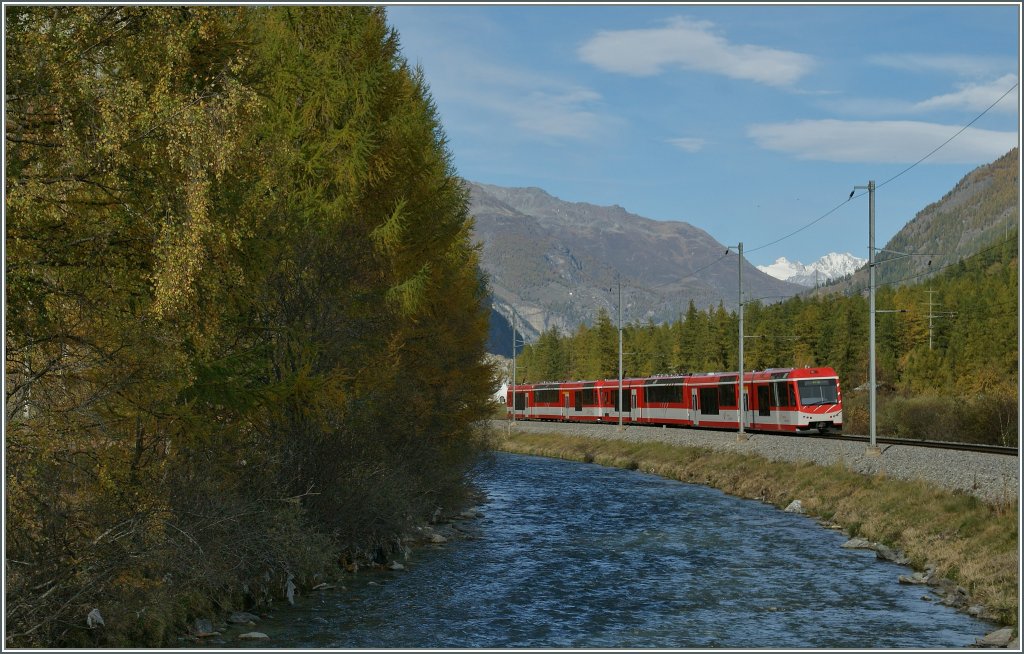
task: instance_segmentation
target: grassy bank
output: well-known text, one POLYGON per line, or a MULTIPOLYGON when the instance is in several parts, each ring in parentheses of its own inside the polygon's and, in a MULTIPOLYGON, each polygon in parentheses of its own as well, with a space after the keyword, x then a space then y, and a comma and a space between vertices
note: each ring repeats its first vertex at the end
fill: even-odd
POLYGON ((763 501, 781 508, 798 498, 809 515, 840 524, 850 536, 860 536, 904 551, 917 571, 933 564, 937 572, 967 589, 974 603, 982 604, 1004 624, 1017 626, 1019 574, 1017 504, 988 504, 971 495, 950 492, 926 483, 863 476, 838 465, 823 467, 807 463, 772 462, 761 457, 669 445, 655 442, 637 443, 546 434, 495 433, 495 448, 507 452, 545 456, 639 470, 668 478, 715 487, 736 496, 763 501))

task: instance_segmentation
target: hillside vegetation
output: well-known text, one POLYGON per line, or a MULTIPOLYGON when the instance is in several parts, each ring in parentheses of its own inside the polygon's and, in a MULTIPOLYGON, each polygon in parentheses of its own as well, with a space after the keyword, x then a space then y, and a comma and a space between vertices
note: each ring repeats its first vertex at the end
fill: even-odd
MULTIPOLYGON (((1010 238, 945 269, 928 282, 896 287, 887 284, 876 290, 876 309, 906 313, 879 313, 876 317, 877 374, 881 396, 878 431, 905 437, 1015 444, 1017 429, 1019 261, 1015 232, 1010 238)), ((745 370, 798 366, 832 366, 838 371, 844 392, 846 432, 867 433, 867 393, 855 391, 868 380, 869 330, 868 297, 833 294, 807 298, 797 297, 766 307, 757 302, 744 305, 745 370)), ((625 377, 668 373, 724 371, 738 369, 738 314, 722 307, 701 311, 691 304, 683 320, 661 325, 632 323, 623 327, 623 365, 625 377)), ((551 329, 524 349, 517 362, 517 381, 618 378, 618 329, 606 311, 600 314, 594 327, 582 326, 568 336, 551 329)))
MULTIPOLYGON (((944 197, 924 208, 877 251, 876 283, 881 284, 897 284, 916 283, 931 277, 949 266, 1006 240, 1016 232, 1020 223, 1019 204, 1019 150, 1015 148, 993 162, 979 167, 963 177, 944 197)), ((857 292, 867 289, 869 284, 867 267, 863 267, 850 278, 834 282, 828 291, 857 292)))
POLYGON ((467 192, 455 174, 435 110, 420 72, 407 66, 381 7, 107 6, 10 6, 6 12, 6 504, 5 647, 169 645, 190 619, 211 609, 249 606, 291 593, 340 561, 384 555, 405 529, 464 499, 466 472, 482 444, 474 424, 486 413, 493 372, 482 363, 487 329, 486 288, 471 235, 467 192))

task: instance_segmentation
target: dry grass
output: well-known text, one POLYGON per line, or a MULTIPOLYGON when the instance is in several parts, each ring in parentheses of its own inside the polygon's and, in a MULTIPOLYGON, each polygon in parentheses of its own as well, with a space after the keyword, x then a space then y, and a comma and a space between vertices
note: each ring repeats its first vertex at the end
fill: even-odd
POLYGON ((634 469, 685 482, 711 486, 740 497, 760 500, 781 508, 799 498, 808 514, 843 526, 848 534, 860 536, 905 551, 916 570, 932 564, 940 574, 967 588, 974 602, 982 604, 1004 624, 1017 626, 1019 569, 1018 544, 1018 499, 992 505, 970 495, 951 492, 923 482, 887 479, 883 476, 866 477, 838 465, 823 467, 807 463, 772 462, 761 457, 676 446, 663 443, 639 443, 563 436, 558 434, 501 433, 495 435, 495 448, 503 451, 598 463, 602 465, 634 469))

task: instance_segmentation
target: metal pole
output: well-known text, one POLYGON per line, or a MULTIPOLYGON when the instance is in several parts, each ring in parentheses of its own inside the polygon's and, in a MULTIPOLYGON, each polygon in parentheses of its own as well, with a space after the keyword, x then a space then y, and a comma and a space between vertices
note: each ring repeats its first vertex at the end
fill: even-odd
POLYGON ((621 291, 621 280, 617 275, 618 287, 618 325, 619 347, 618 395, 618 427, 621 431, 623 421, 622 417, 623 409, 623 390, 622 386, 623 374, 623 351, 622 314, 621 291))
POLYGON ((743 244, 741 241, 738 246, 739 257, 738 280, 739 289, 738 294, 739 303, 738 312, 738 358, 739 372, 738 395, 739 411, 740 415, 738 440, 747 440, 745 429, 744 382, 744 327, 742 293, 742 274, 743 244))
POLYGON ((876 422, 877 400, 876 365, 875 336, 876 332, 875 321, 875 288, 876 284, 875 269, 875 183, 872 179, 868 182, 869 200, 869 300, 870 322, 869 327, 870 337, 869 360, 870 393, 869 398, 869 444, 866 455, 877 456, 881 454, 876 442, 876 422))
POLYGON ((929 295, 929 316, 928 314, 929 322, 929 350, 932 351, 933 347, 933 316, 934 318, 933 310, 934 304, 933 299, 933 295, 936 291, 930 289, 926 291, 929 295))
POLYGON ((516 399, 515 385, 516 375, 516 332, 517 326, 515 310, 512 308, 513 318, 512 343, 512 422, 515 423, 516 399))

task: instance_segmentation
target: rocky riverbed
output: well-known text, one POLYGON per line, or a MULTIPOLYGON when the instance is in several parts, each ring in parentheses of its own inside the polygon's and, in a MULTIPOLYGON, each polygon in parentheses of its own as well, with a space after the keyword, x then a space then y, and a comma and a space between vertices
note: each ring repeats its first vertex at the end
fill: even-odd
MULTIPOLYGON (((549 433, 554 432, 566 435, 636 442, 657 441, 676 445, 754 454, 776 461, 809 462, 824 466, 840 463, 849 469, 865 475, 883 474, 890 478, 907 480, 920 479, 951 490, 969 493, 990 502, 1011 502, 1020 496, 1019 458, 1012 456, 898 445, 882 445, 882 456, 867 456, 865 443, 813 437, 765 434, 748 434, 748 441, 738 441, 735 433, 682 428, 627 425, 620 431, 617 425, 516 421, 513 428, 521 432, 549 433)), ((511 422, 496 420, 491 423, 496 430, 508 430, 511 422)))

